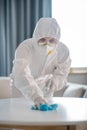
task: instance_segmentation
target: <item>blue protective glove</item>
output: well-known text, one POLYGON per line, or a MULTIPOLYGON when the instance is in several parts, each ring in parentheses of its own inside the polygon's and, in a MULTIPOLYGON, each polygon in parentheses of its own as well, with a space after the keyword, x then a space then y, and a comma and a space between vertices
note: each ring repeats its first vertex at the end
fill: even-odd
POLYGON ((37 106, 36 109, 33 105, 31 108, 32 110, 36 110, 45 111, 51 111, 49 110, 53 111, 51 110, 57 110, 58 106, 58 104, 53 104, 49 105, 45 104, 41 104, 40 107, 40 108, 39 110, 37 106))

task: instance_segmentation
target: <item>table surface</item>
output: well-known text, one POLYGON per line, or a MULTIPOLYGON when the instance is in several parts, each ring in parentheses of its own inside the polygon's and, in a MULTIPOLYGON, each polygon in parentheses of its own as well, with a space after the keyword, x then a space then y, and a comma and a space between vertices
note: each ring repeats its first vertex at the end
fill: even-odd
POLYGON ((84 123, 87 124, 87 99, 85 98, 57 98, 55 97, 51 99, 48 99, 50 103, 58 103, 58 110, 54 111, 45 111, 31 110, 31 105, 34 104, 30 101, 26 100, 23 98, 14 98, 4 99, 0 99, 0 124, 13 125, 25 125, 29 126, 39 125, 71 125, 84 124, 84 123))

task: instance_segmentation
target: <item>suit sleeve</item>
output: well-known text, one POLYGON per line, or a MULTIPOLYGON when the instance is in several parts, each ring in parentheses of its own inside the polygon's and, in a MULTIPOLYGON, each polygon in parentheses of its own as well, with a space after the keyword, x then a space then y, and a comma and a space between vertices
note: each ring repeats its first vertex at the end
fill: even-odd
POLYGON ((27 46, 23 45, 20 45, 17 49, 15 54, 15 58, 13 62, 13 65, 12 74, 11 74, 13 78, 14 82, 14 86, 19 90, 20 90, 23 95, 27 98, 32 98, 30 99, 34 100, 38 97, 40 96, 43 97, 43 93, 37 84, 34 78, 31 74, 31 71, 29 65, 30 67, 31 59, 31 52, 30 54, 31 48, 30 50, 27 46))

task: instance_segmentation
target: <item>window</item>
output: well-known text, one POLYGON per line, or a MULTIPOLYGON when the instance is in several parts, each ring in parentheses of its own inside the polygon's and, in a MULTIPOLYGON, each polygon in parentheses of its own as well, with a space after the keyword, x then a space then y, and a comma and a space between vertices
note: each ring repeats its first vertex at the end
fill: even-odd
POLYGON ((61 38, 60 40, 65 43, 68 47, 69 48, 72 61, 72 63, 71 67, 76 68, 84 67, 85 69, 87 66, 87 57, 86 59, 87 55, 87 0, 52 0, 52 16, 54 19, 55 17, 58 22, 61 28, 61 38))

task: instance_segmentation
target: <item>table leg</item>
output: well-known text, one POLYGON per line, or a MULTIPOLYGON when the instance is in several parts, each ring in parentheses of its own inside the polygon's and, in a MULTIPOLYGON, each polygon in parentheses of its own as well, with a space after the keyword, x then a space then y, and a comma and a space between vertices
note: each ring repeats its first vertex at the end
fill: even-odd
POLYGON ((76 126, 74 125, 69 125, 68 127, 67 125, 67 130, 76 130, 76 126))

